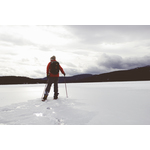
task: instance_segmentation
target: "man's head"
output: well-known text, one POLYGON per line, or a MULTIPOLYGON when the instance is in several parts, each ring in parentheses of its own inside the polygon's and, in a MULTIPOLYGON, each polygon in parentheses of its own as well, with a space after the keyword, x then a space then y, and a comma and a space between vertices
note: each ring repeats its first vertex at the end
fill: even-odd
POLYGON ((53 56, 49 59, 52 61, 52 60, 56 60, 56 58, 57 57, 53 56))

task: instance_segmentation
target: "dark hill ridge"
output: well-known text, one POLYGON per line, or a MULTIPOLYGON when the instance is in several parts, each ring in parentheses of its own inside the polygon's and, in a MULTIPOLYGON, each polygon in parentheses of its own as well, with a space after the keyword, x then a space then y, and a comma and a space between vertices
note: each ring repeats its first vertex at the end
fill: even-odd
MULTIPOLYGON (((47 77, 43 78, 35 79, 26 77, 14 76, 2 76, 4 77, 0 77, 0 84, 31 84, 42 83, 46 83, 47 79, 47 77)), ((70 77, 65 77, 65 81, 69 83, 77 82, 82 79, 92 76, 91 74, 80 74, 82 75, 77 75, 70 77)), ((59 83, 64 83, 64 77, 59 77, 59 83)))
POLYGON ((4 77, 0 77, 0 84, 31 84, 40 83, 44 83, 44 81, 40 79, 34 79, 26 77, 11 76, 2 76, 4 77))
POLYGON ((80 82, 103 82, 118 81, 137 81, 150 80, 150 66, 144 66, 146 67, 142 67, 129 70, 116 71, 108 73, 101 74, 97 75, 94 75, 88 78, 80 80, 80 82))
MULTIPOLYGON (((102 82, 119 81, 137 81, 150 80, 150 66, 144 66, 146 67, 142 67, 129 70, 114 71, 114 72, 105 73, 97 75, 85 74, 77 75, 69 77, 65 77, 67 83, 87 82, 102 82)), ((0 77, 0 84, 29 84, 42 83, 46 83, 47 79, 47 78, 38 79, 34 79, 26 77, 7 76, 6 76, 2 76, 4 77, 0 77)), ((59 83, 64 83, 64 77, 60 77, 59 79, 59 83)))
MULTIPOLYGON (((91 74, 79 74, 81 75, 77 75, 69 77, 65 77, 66 82, 70 83, 77 82, 81 80, 85 79, 92 76, 91 74)), ((64 83, 64 77, 60 77, 59 79, 59 83, 64 83)))

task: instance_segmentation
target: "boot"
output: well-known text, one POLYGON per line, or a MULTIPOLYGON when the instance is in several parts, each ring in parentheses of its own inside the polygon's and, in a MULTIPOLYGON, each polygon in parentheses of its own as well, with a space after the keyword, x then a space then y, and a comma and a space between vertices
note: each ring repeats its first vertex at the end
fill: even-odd
POLYGON ((58 97, 59 93, 55 93, 54 95, 54 99, 58 99, 58 97))
POLYGON ((48 95, 44 94, 43 100, 41 101, 45 101, 46 100, 48 95))

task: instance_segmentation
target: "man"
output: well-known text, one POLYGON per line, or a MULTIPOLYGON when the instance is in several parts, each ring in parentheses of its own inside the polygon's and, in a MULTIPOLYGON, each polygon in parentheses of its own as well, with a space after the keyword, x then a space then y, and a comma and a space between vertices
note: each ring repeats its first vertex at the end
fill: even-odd
POLYGON ((56 61, 56 57, 54 56, 53 56, 49 59, 52 61, 48 63, 46 72, 47 74, 48 83, 46 88, 45 91, 44 96, 42 101, 45 101, 47 98, 50 91, 50 89, 53 82, 54 84, 54 99, 58 99, 58 93, 59 95, 58 90, 58 85, 59 73, 59 69, 63 75, 64 74, 65 77, 65 73, 63 69, 59 64, 60 63, 56 61))

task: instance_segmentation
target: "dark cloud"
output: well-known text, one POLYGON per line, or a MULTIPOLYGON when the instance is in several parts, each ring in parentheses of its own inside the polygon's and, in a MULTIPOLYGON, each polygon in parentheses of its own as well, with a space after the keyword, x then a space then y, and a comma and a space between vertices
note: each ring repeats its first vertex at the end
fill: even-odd
POLYGON ((99 74, 104 73, 108 71, 107 68, 98 66, 96 65, 90 65, 90 66, 82 71, 86 74, 99 74))
MULTIPOLYGON (((0 33, 0 48, 1 54, 0 58, 1 62, 1 67, 10 66, 12 63, 12 67, 16 68, 15 70, 11 70, 9 74, 23 74, 33 76, 40 76, 45 75, 45 69, 51 55, 56 55, 67 75, 72 75, 85 73, 98 74, 117 70, 126 69, 130 69, 143 66, 150 65, 150 54, 149 50, 150 46, 150 26, 139 25, 135 26, 129 25, 130 26, 116 25, 77 25, 73 26, 38 26, 29 28, 26 26, 13 26, 9 27, 7 26, 1 27, 0 33), (7 64, 5 63, 10 62, 7 64)), ((4 72, 6 73, 9 72, 9 69, 4 72)))
POLYGON ((82 71, 82 72, 86 73, 95 74, 99 74, 113 71, 122 70, 126 70, 145 66, 150 65, 150 56, 137 57, 133 57, 123 58, 121 56, 117 55, 110 55, 104 54, 100 56, 99 55, 97 60, 90 63, 89 64, 87 68, 84 67, 82 71))
POLYGON ((142 40, 149 39, 150 37, 150 26, 148 25, 91 25, 81 25, 77 26, 65 26, 70 32, 80 39, 80 43, 81 42, 89 44, 93 44, 108 43, 116 43, 129 42, 137 40, 142 40))
POLYGON ((112 69, 110 68, 117 69, 122 69, 124 64, 124 61, 122 57, 120 56, 116 56, 118 55, 111 56, 104 54, 100 57, 99 62, 98 64, 107 67, 105 68, 109 68, 112 69))
POLYGON ((103 54, 98 61, 98 65, 101 66, 103 66, 107 71, 112 70, 130 69, 138 67, 142 67, 145 66, 150 65, 150 56, 136 57, 132 57, 122 58, 121 56, 115 55, 110 55, 112 56, 105 54, 103 54))

